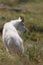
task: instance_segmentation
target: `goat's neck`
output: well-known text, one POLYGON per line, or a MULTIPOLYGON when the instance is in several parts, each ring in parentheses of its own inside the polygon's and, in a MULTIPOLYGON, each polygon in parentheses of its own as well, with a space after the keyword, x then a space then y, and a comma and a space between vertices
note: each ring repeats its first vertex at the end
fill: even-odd
POLYGON ((19 21, 17 20, 12 20, 11 22, 14 27, 18 30, 19 25, 19 21))

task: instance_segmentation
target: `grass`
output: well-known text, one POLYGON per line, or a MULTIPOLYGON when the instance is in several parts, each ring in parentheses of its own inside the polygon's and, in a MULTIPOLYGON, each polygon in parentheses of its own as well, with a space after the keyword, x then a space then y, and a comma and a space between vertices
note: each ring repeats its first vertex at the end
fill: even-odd
MULTIPOLYGON (((0 10, 0 27, 3 26, 4 23, 8 22, 13 19, 15 19, 22 15, 23 17, 24 15, 24 19, 25 21, 24 22, 28 32, 24 34, 22 34, 22 37, 24 41, 25 55, 24 57, 17 56, 13 56, 9 54, 6 50, 2 40, 1 33, 0 36, 0 65, 15 65, 13 64, 18 65, 38 65, 36 64, 40 65, 38 64, 43 65, 43 31, 42 33, 35 31, 30 32, 29 28, 30 29, 29 25, 30 27, 31 23, 33 25, 35 25, 35 27, 39 27, 39 28, 43 29, 43 1, 41 0, 37 0, 34 2, 22 3, 15 5, 17 4, 13 5, 15 4, 11 4, 14 2, 10 3, 11 5, 9 6, 14 7, 19 7, 25 9, 26 9, 26 11, 18 12, 6 10, 0 10), (36 1, 37 1, 37 2, 36 3, 36 1), (27 10, 28 10, 28 11, 27 12, 27 10), (4 18, 3 19, 3 17, 4 17, 4 18), (36 41, 35 42, 35 40, 36 40, 36 41), (39 61, 40 61, 40 62, 39 63, 39 61)), ((0 2, 5 2, 5 0, 0 0, 0 2)), ((8 2, 7 0, 6 2, 8 2)), ((9 0, 9 1, 10 1, 11 0, 9 0)), ((7 3, 7 5, 8 5, 8 4, 7 3)))

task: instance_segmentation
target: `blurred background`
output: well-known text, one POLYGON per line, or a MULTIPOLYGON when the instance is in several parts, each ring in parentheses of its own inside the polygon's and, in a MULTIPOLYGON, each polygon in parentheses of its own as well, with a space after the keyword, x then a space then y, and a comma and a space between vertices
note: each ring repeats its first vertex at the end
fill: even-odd
POLYGON ((0 65, 43 65, 43 0, 0 0, 0 65), (23 16, 24 18, 25 28, 26 26, 27 32, 26 33, 21 35, 22 39, 23 37, 24 42, 25 54, 24 52, 25 56, 23 57, 18 56, 20 55, 14 56, 10 55, 6 50, 2 40, 2 31, 4 23, 5 23, 18 18, 19 16, 23 16))

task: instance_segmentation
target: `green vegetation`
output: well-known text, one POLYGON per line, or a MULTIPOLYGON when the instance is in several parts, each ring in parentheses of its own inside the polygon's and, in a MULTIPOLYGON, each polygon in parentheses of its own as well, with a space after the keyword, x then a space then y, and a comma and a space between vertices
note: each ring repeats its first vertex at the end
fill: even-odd
MULTIPOLYGON (((22 11, 17 12, 13 10, 4 9, 0 9, 0 27, 2 27, 4 23, 9 22, 9 21, 17 18, 22 15, 24 17, 24 21, 27 31, 25 34, 22 34, 22 39, 23 37, 24 43, 25 52, 24 55, 26 56, 20 57, 19 55, 17 56, 13 56, 9 54, 6 50, 2 40, 2 39, 1 35, 2 36, 0 33, 0 65, 38 65, 36 64, 41 65, 43 65, 43 0, 0 0, 0 4, 5 4, 4 5, 3 7, 7 6, 5 7, 9 6, 8 7, 16 8, 20 8, 24 10, 22 11)), ((3 5, 0 5, 1 6, 3 5)))

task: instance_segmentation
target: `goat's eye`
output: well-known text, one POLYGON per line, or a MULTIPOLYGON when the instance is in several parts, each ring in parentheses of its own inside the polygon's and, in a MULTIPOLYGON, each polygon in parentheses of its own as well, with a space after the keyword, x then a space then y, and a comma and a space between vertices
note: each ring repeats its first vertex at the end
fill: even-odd
POLYGON ((21 22, 24 23, 23 19, 21 22))

